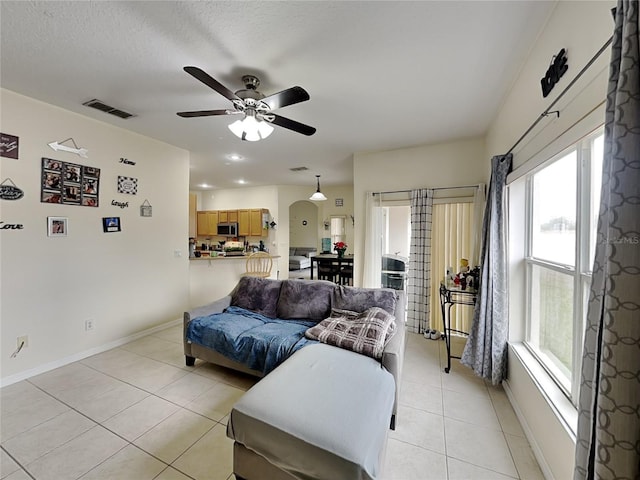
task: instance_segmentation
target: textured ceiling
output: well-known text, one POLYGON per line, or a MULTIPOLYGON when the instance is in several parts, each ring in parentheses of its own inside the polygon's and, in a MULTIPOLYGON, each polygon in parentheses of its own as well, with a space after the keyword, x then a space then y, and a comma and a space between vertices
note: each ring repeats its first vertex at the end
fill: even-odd
POLYGON ((322 175, 322 185, 352 183, 352 157, 355 152, 394 149, 484 134, 556 1, 411 1, 303 1, 214 1, 0 2, 1 87, 191 150, 191 188, 204 183, 220 188, 237 187, 241 178, 249 185, 314 185, 316 173, 322 175), (278 114, 318 128, 312 138, 278 127, 268 139, 255 143, 239 141, 226 127, 236 117, 179 118, 177 111, 229 108, 230 102, 183 71, 184 65, 198 66, 233 91, 243 88, 240 77, 248 73, 260 76, 260 91, 267 95, 298 84, 309 92, 311 100, 277 110, 278 114), (85 107, 82 103, 94 98, 137 115, 126 121, 85 107), (307 172, 289 172, 289 168, 307 166, 307 172), (229 160, 233 153, 242 156, 242 161, 229 160))

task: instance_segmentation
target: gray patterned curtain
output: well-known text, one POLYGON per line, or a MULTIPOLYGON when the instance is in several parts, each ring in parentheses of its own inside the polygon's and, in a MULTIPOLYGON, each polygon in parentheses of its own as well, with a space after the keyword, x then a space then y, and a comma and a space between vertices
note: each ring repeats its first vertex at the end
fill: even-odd
POLYGON ((462 355, 461 362, 472 369, 479 376, 490 381, 495 385, 499 384, 506 376, 507 342, 508 334, 507 287, 507 248, 505 224, 506 215, 505 192, 506 178, 511 169, 512 154, 493 156, 491 177, 484 215, 482 236, 480 289, 477 298, 471 331, 462 355))
POLYGON ((601 201, 597 232, 597 241, 583 350, 574 480, 617 479, 640 479, 640 42, 638 33, 640 10, 638 1, 619 0, 616 8, 605 122, 605 144, 601 201))
POLYGON ((407 291, 407 326, 412 332, 422 333, 429 328, 430 308, 430 282, 432 213, 433 191, 428 189, 411 190, 411 232, 410 255, 407 291))

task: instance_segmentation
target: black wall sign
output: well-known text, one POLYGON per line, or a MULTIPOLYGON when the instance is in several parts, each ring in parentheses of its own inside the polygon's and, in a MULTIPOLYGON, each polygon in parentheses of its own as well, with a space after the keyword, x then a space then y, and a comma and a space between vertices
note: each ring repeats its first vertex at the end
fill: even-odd
POLYGON ((543 97, 547 97, 556 84, 568 69, 566 53, 564 47, 554 58, 545 75, 541 80, 541 84, 543 97))
POLYGON ((0 156, 14 159, 18 159, 19 141, 19 137, 3 133, 0 133, 0 156))
POLYGON ((0 199, 5 200, 16 200, 21 199, 24 195, 24 191, 15 185, 15 184, 10 178, 6 178, 0 185, 0 199))

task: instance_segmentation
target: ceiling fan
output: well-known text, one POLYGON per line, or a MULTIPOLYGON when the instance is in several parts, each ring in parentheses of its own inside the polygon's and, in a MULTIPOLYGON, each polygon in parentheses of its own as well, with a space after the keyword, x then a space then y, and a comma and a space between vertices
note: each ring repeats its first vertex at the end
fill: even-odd
POLYGON ((234 93, 198 67, 187 66, 183 69, 188 73, 232 102, 234 109, 207 110, 183 112, 176 112, 182 118, 222 115, 233 115, 244 114, 244 118, 229 125, 230 130, 237 136, 243 140, 256 141, 267 137, 273 130, 272 124, 309 136, 316 132, 315 128, 287 118, 272 113, 273 110, 309 100, 309 95, 302 87, 296 86, 271 95, 265 96, 257 90, 260 81, 255 75, 245 75, 241 78, 246 88, 234 93))

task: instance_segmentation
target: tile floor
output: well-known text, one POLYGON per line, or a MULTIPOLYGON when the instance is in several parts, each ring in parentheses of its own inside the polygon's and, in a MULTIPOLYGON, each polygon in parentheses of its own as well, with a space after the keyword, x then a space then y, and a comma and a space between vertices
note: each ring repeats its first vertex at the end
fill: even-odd
MULTIPOLYGON (((83 479, 140 480, 232 479, 232 443, 225 435, 227 416, 234 402, 255 382, 253 378, 198 361, 195 368, 185 367, 181 341, 182 326, 175 326, 123 346, 9 386, 0 390, 0 471, 2 480, 42 479, 47 480, 83 479)), ((425 339, 409 333, 397 429, 390 432, 383 480, 474 480, 539 479, 543 477, 503 390, 489 387, 455 362, 451 374, 443 374, 444 342, 425 339)))

